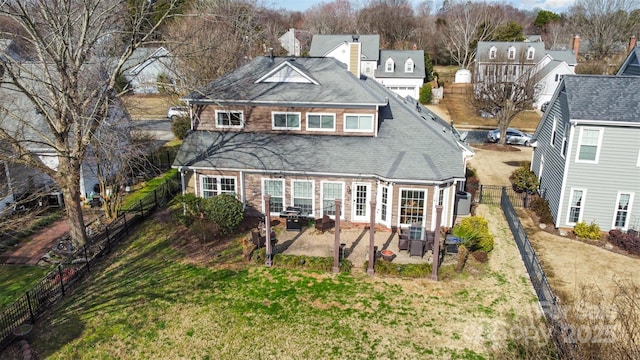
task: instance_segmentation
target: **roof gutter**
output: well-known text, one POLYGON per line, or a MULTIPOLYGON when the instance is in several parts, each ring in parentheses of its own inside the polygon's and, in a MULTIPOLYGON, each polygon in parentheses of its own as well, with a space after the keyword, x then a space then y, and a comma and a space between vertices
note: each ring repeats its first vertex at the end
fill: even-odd
POLYGON ((301 102, 293 101, 283 102, 282 100, 264 101, 242 100, 214 99, 203 99, 181 98, 180 100, 188 104, 213 104, 217 105, 226 104, 251 105, 253 106, 262 105, 275 105, 282 106, 283 104, 290 105, 304 106, 321 107, 356 107, 385 106, 387 102, 361 103, 355 103, 351 102, 347 103, 331 102, 301 102))
POLYGON ((609 126, 632 127, 640 127, 640 122, 618 121, 594 120, 575 119, 571 119, 570 122, 573 125, 588 125, 609 126))

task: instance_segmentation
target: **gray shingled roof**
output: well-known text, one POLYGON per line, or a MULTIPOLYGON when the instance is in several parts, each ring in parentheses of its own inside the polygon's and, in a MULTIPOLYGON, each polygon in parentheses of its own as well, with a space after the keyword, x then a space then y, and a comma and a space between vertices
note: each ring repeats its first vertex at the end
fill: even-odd
POLYGON ((186 138, 174 162, 174 166, 189 166, 199 168, 242 169, 248 170, 270 171, 368 175, 380 176, 389 179, 419 181, 438 181, 464 177, 463 153, 447 126, 436 120, 436 116, 421 106, 419 112, 414 101, 402 99, 371 78, 360 81, 379 96, 389 98, 389 106, 382 109, 379 133, 378 137, 246 133, 194 131, 186 138))
POLYGON ((616 75, 625 75, 640 76, 640 46, 636 46, 628 55, 623 64, 618 71, 616 75))
POLYGON ((526 54, 527 48, 532 47, 535 49, 534 58, 533 60, 527 60, 527 62, 537 63, 545 54, 545 50, 544 43, 540 42, 478 42, 476 56, 476 60, 479 62, 492 62, 496 60, 489 58, 490 53, 489 49, 493 46, 496 46, 498 56, 504 56, 505 61, 506 59, 508 49, 513 45, 516 49, 516 59, 511 61, 519 61, 521 54, 526 54))
POLYGON ((540 80, 542 79, 563 63, 563 61, 557 60, 551 60, 551 61, 537 72, 536 75, 540 80))
POLYGON ((570 119, 626 122, 640 123, 640 77, 632 76, 573 75, 564 75, 563 80, 568 105, 570 119))
POLYGON ((572 50, 547 50, 546 53, 550 55, 552 59, 566 62, 569 65, 575 65, 577 64, 577 60, 575 54, 572 50))
POLYGON ((191 102, 236 101, 269 102, 276 102, 284 104, 325 104, 329 103, 340 104, 377 104, 382 105, 387 102, 383 97, 362 86, 360 80, 347 71, 345 65, 333 58, 279 57, 257 57, 245 65, 211 82, 202 88, 186 96, 184 100, 191 102), (286 61, 296 69, 319 84, 308 83, 255 82, 266 74, 280 66, 286 61))
POLYGON ((380 50, 380 64, 375 73, 375 78, 416 78, 423 79, 426 77, 425 73, 426 73, 424 65, 424 50, 380 50), (413 73, 405 73, 404 63, 410 58, 413 60, 415 65, 413 73), (385 72, 385 66, 386 62, 389 58, 393 59, 395 66, 393 72, 385 72))
POLYGON ((358 40, 362 45, 361 52, 364 57, 360 60, 378 61, 380 37, 379 35, 355 35, 345 34, 343 35, 314 35, 312 39, 309 54, 314 57, 323 57, 343 43, 353 42, 353 36, 359 36, 358 40))

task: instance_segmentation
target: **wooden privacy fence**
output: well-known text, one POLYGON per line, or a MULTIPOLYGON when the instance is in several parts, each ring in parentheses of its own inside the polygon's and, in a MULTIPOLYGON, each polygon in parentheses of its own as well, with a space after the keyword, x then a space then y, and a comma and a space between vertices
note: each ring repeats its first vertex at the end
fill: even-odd
POLYGON ((77 250, 58 265, 56 269, 50 273, 11 305, 0 313, 0 351, 4 350, 17 337, 14 333, 19 326, 25 323, 34 324, 39 317, 85 277, 97 263, 126 237, 130 230, 151 214, 154 210, 164 206, 180 189, 179 183, 171 179, 139 201, 136 207, 122 210, 119 217, 88 239, 87 244, 77 250))

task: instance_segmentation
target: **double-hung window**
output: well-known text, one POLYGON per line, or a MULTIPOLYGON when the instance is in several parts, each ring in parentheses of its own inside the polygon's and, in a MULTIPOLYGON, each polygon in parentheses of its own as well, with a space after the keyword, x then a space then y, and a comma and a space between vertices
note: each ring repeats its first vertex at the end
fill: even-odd
POLYGON ((394 61, 391 59, 387 59, 385 63, 385 72, 393 72, 394 70, 394 61))
POLYGON ((576 189, 572 189, 571 194, 570 202, 569 206, 568 223, 576 223, 581 221, 582 217, 582 212, 585 192, 584 190, 576 189))
POLYGON ((301 128, 300 120, 301 114, 294 112, 272 112, 272 125, 273 129, 284 130, 300 130, 301 128))
POLYGON ((618 193, 618 197, 616 203, 616 208, 614 220, 614 228, 627 229, 629 220, 629 216, 628 216, 633 198, 633 193, 618 193))
POLYGON ((601 129, 593 128, 580 128, 580 134, 579 143, 577 157, 576 162, 584 162, 597 163, 599 156, 599 150, 602 138, 602 133, 601 129))
POLYGON ((412 73, 414 69, 414 63, 412 59, 408 59, 405 63, 405 72, 408 73, 412 73))
POLYGON ((263 179, 263 195, 270 195, 270 213, 281 213, 284 209, 284 180, 280 179, 263 179))
POLYGON ((344 130, 347 132, 369 132, 373 131, 373 115, 366 115, 350 114, 345 115, 344 130))
POLYGON ((314 199, 313 182, 304 180, 292 180, 292 202, 294 207, 300 207, 302 214, 314 214, 313 207, 314 199))
MULTIPOLYGON (((322 182, 322 209, 323 215, 335 216, 336 213, 335 202, 336 198, 342 200, 342 207, 344 207, 344 183, 340 182, 322 182)), ((341 215, 340 213, 342 219, 343 213, 341 208, 341 215)))
POLYGON ((400 196, 400 225, 409 225, 414 223, 418 223, 422 224, 424 217, 426 191, 420 190, 402 189, 400 196))
POLYGON ((552 147, 555 147, 555 143, 557 134, 557 118, 555 115, 553 118, 552 132, 551 137, 551 141, 550 143, 552 147))
POLYGON ((569 124, 565 124, 563 136, 562 147, 562 153, 561 153, 563 158, 566 157, 568 147, 569 131, 570 129, 569 124))
POLYGON ((201 176, 201 193, 203 198, 208 198, 213 197, 219 195, 223 193, 233 194, 237 193, 236 188, 236 177, 221 177, 201 176))
POLYGON ((241 128, 243 125, 243 111, 220 110, 216 110, 215 114, 216 114, 217 127, 222 128, 241 128))
POLYGON ((307 129, 315 131, 335 131, 335 114, 313 113, 308 113, 307 116, 307 129))
POLYGON ((516 51, 517 50, 513 47, 512 47, 508 49, 508 59, 515 59, 516 51))

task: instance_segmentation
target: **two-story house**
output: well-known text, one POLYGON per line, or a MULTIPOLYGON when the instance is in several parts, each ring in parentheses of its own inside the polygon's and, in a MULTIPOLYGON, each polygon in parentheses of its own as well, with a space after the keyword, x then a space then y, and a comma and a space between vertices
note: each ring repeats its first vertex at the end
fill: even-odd
POLYGON ((460 139, 455 129, 413 100, 402 99, 372 79, 354 75, 339 61, 330 57, 310 58, 258 57, 183 98, 190 108, 192 131, 184 141, 173 165, 182 174, 183 191, 205 197, 215 196, 222 193, 234 193, 246 206, 248 212, 261 213, 265 212, 264 195, 270 195, 272 215, 278 216, 288 206, 300 207, 303 213, 316 217, 335 214, 335 199, 341 199, 341 219, 351 223, 368 223, 370 218, 370 201, 376 200, 375 216, 377 224, 389 228, 408 225, 417 222, 435 230, 435 206, 443 205, 442 225, 451 226, 454 214, 455 193, 464 187, 466 161, 473 153, 460 139))
POLYGON ((578 222, 596 223, 604 231, 615 229, 640 229, 640 77, 629 76, 564 75, 534 135, 538 144, 533 153, 531 169, 540 179, 540 187, 544 190, 557 228, 570 229, 578 222))
POLYGON ((419 99, 420 89, 423 85, 426 74, 424 63, 424 50, 379 50, 379 35, 314 35, 311 44, 310 55, 318 57, 332 57, 342 62, 355 74, 361 74, 374 79, 384 85, 395 93, 403 97, 410 96, 415 99, 419 99))

